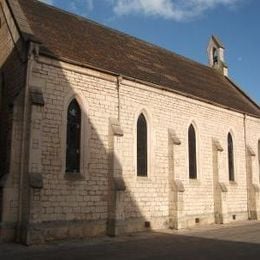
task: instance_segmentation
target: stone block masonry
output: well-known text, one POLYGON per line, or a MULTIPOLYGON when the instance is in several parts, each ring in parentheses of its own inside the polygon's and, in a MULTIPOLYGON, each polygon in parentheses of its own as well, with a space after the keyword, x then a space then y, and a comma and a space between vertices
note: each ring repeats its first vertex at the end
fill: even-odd
MULTIPOLYGON (((40 45, 34 38, 27 42, 28 36, 36 36, 37 29, 33 32, 17 1, 0 0, 0 216, 0 241, 18 241, 30 245, 60 239, 84 238, 92 236, 105 235, 115 236, 123 233, 166 228, 177 229, 213 223, 227 223, 237 220, 260 219, 259 159, 260 119, 213 103, 209 100, 217 100, 222 104, 227 104, 218 96, 204 102, 195 97, 186 95, 160 86, 104 71, 51 58, 42 53, 43 47, 52 46, 47 44, 40 45), (233 142, 233 179, 229 178, 230 146, 228 149, 228 134, 233 142), (71 150, 77 161, 77 167, 68 167, 67 156, 71 150), (74 146, 69 146, 71 138, 76 137, 74 146), (194 175, 189 174, 190 169, 197 168, 194 175), (73 127, 67 127, 72 117, 73 127), (193 129, 192 138, 189 137, 189 129, 193 129), (71 104, 76 106, 69 110, 71 104), (141 124, 137 123, 141 117, 141 124)), ((257 115, 257 106, 239 92, 233 94, 241 102, 240 106, 234 101, 232 107, 248 106, 246 111, 254 111, 257 115)), ((223 73, 222 68, 199 81, 201 73, 194 78, 204 86, 207 78, 221 76, 220 85, 225 84, 227 79, 216 73, 223 73)), ((142 70, 143 78, 153 77, 149 68, 142 70)), ((190 71, 195 75, 198 71, 196 66, 190 71)), ((232 96, 227 83, 224 89, 232 96)), ((138 48, 140 43, 131 38, 138 48)), ((218 56, 223 59, 223 49, 218 56)), ((112 67, 117 68, 117 58, 112 67)), ((187 77, 190 66, 188 61, 187 77)), ((211 45, 209 56, 213 49, 211 45)))
MULTIPOLYGON (((44 186, 37 192, 31 192, 31 216, 27 228, 27 244, 38 243, 55 239, 74 238, 105 234, 114 234, 151 229, 168 228, 183 228, 195 225, 214 223, 216 213, 215 202, 221 199, 223 223, 244 219, 248 219, 248 205, 245 142, 250 142, 255 151, 260 132, 254 130, 259 128, 259 118, 246 117, 242 114, 225 109, 139 83, 124 79, 118 84, 117 77, 41 57, 34 65, 32 76, 34 87, 38 84, 44 98, 44 106, 41 110, 41 129, 41 141, 32 140, 32 145, 41 149, 40 166, 44 186), (80 173, 76 176, 70 176, 65 171, 66 121, 68 103, 74 98, 78 99, 82 112, 83 132, 81 142, 81 160, 80 173), (148 134, 148 177, 137 177, 136 166, 136 129, 137 119, 141 112, 147 118, 148 134), (188 169, 188 129, 191 123, 195 127, 197 146, 197 179, 190 179, 188 169), (218 183, 222 183, 227 190, 223 196, 214 196, 214 158, 213 139, 217 140, 223 149, 218 155, 217 165, 218 171, 218 183), (227 141, 228 132, 232 134, 234 145, 235 181, 230 183, 228 175, 227 141), (121 177, 120 186, 126 187, 115 193, 110 191, 116 187, 110 184, 110 176, 121 177), (119 118, 117 129, 121 128, 119 137, 113 137, 110 128, 112 118, 119 118), (169 129, 175 133, 174 142, 169 143, 169 129), (113 138, 117 142, 111 146, 113 138), (245 137, 244 125, 247 129, 245 137)), ((253 163, 252 172, 254 184, 259 185, 257 167, 253 163)))

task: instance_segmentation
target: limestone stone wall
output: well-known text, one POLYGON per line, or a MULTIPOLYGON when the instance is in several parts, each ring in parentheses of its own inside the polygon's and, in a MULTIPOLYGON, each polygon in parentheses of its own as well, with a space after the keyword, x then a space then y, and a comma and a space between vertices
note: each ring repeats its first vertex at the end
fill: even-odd
POLYGON ((0 96, 1 116, 0 141, 1 145, 0 160, 0 176, 9 171, 8 167, 9 163, 10 142, 11 124, 12 102, 14 101, 14 97, 17 93, 21 87, 24 82, 23 81, 23 76, 24 68, 19 59, 19 53, 15 49, 15 44, 19 42, 19 36, 12 19, 11 14, 4 0, 0 1, 0 19, 1 23, 0 28, 0 65, 1 89, 0 96))
POLYGON ((0 0, 0 71, 1 75, 0 120, 0 240, 14 240, 18 234, 26 244, 39 243, 55 239, 75 238, 107 234, 116 235, 125 232, 163 228, 182 228, 198 224, 217 223, 225 223, 236 220, 260 218, 259 150, 257 146, 260 139, 260 119, 200 101, 195 98, 171 92, 162 88, 122 77, 54 60, 43 56, 37 57, 37 47, 32 53, 28 67, 26 49, 5 0, 0 0), (74 97, 81 107, 81 124, 80 173, 65 173, 67 108, 74 97), (137 177, 136 148, 136 129, 138 117, 141 113, 145 116, 148 128, 148 177, 137 177), (188 129, 191 124, 195 127, 197 150, 197 179, 189 179, 188 140, 188 129), (234 147, 234 181, 229 182, 227 137, 229 132, 232 136, 234 147), (24 101, 26 97, 28 103, 24 114, 24 101), (28 93, 23 91, 28 83, 28 93), (29 75, 26 81, 27 65, 29 75))
MULTIPOLYGON (((225 197, 222 202, 224 222, 248 218, 245 140, 248 139, 255 151, 258 137, 253 128, 259 129, 259 119, 252 118, 246 121, 249 129, 245 139, 244 123, 244 115, 160 89, 124 79, 120 80, 115 76, 40 57, 33 69, 32 82, 40 82, 37 87, 41 89, 45 103, 41 117, 42 132, 41 137, 41 159, 39 163, 42 170, 43 189, 32 194, 31 229, 32 239, 50 239, 105 234, 110 202, 109 178, 111 169, 110 163, 116 165, 117 171, 116 176, 122 177, 126 189, 116 194, 118 211, 114 216, 114 225, 121 224, 121 230, 128 231, 141 230, 145 228, 158 228, 169 227, 171 211, 178 204, 178 217, 181 224, 177 227, 183 227, 214 222, 214 209, 213 160, 212 139, 217 140, 223 149, 217 160, 218 179, 226 188, 225 197), (65 173, 66 110, 72 98, 76 98, 82 109, 81 169, 80 175, 72 176, 65 173), (141 112, 146 116, 148 127, 148 177, 136 177, 136 122, 141 112), (192 123, 196 131, 198 176, 196 180, 189 179, 188 166, 188 128, 192 123), (117 145, 113 147, 115 154, 111 163, 110 134, 109 127, 111 118, 117 118, 123 131, 123 136, 116 139, 117 145), (234 144, 235 182, 230 182, 228 177, 227 136, 230 131, 234 144), (184 188, 178 201, 172 200, 172 178, 182 184, 184 188), (181 143, 172 148, 169 142, 169 129, 174 131, 181 143), (39 229, 44 237, 38 237, 39 229), (172 151, 173 162, 168 152, 172 151)), ((254 173, 256 168, 254 163, 254 173)))
POLYGON ((259 157, 258 150, 258 142, 260 139, 260 124, 259 126, 260 119, 253 118, 251 117, 247 117, 246 122, 246 127, 247 145, 251 147, 255 154, 255 156, 253 156, 253 182, 257 184, 259 184, 260 176, 258 161, 258 155, 259 157))
POLYGON ((73 66, 63 69, 59 63, 54 62, 54 66, 46 64, 51 60, 42 58, 43 62, 39 62, 33 69, 33 74, 31 79, 30 88, 36 87, 42 91, 45 103, 41 113, 41 156, 40 165, 43 178, 43 189, 33 194, 32 200, 39 209, 32 211, 31 226, 41 223, 46 224, 43 228, 47 239, 58 238, 87 236, 93 234, 104 234, 106 230, 108 199, 108 139, 109 117, 117 117, 117 103, 116 80, 110 76, 104 75, 104 79, 99 78, 99 73, 95 72, 91 76, 87 70, 83 70, 79 73, 72 70, 73 66), (67 109, 70 102, 75 97, 81 107, 82 116, 81 161, 80 174, 65 174, 66 128, 67 109))
POLYGON ((21 39, 9 8, 4 0, 0 0, 0 19, 1 23, 0 28, 0 72, 1 76, 0 97, 0 190, 2 201, 0 208, 0 220, 1 224, 0 229, 0 241, 14 239, 15 233, 15 227, 17 222, 18 208, 18 189, 19 177, 18 173, 20 168, 20 154, 21 129, 23 109, 23 95, 22 91, 25 81, 25 74, 26 68, 25 57, 25 53, 22 49, 21 39))
MULTIPOLYGON (((144 217, 150 220, 154 217, 168 217, 169 168, 168 145, 168 129, 174 129, 182 144, 176 147, 174 153, 174 168, 173 173, 175 177, 183 182, 185 190, 184 195, 184 213, 187 225, 195 224, 195 218, 201 218, 202 222, 210 223, 214 221, 213 178, 212 151, 212 138, 217 138, 224 148, 220 166, 220 180, 225 183, 228 189, 227 202, 229 214, 242 219, 246 219, 247 203, 245 164, 245 150, 243 126, 243 116, 239 114, 174 94, 128 81, 124 81, 121 90, 121 123, 125 133, 125 140, 122 153, 128 156, 124 156, 123 169, 124 177, 137 204, 144 217), (135 128, 137 116, 143 109, 147 115, 150 132, 150 169, 147 178, 137 178, 135 168, 135 128), (189 179, 188 166, 188 128, 191 123, 195 126, 197 138, 197 149, 198 179, 194 180, 189 179), (227 150, 227 136, 231 131, 234 143, 235 159, 235 182, 231 183, 228 179, 227 150)), ((127 215, 133 214, 132 207, 126 202, 127 215)))
POLYGON ((260 169, 259 160, 260 156, 258 148, 258 143, 260 139, 260 125, 259 123, 260 119, 256 119, 248 116, 245 120, 246 124, 246 128, 247 150, 247 179, 248 177, 247 183, 249 191, 248 197, 249 201, 249 207, 252 213, 249 217, 253 219, 259 219, 260 215, 260 169))

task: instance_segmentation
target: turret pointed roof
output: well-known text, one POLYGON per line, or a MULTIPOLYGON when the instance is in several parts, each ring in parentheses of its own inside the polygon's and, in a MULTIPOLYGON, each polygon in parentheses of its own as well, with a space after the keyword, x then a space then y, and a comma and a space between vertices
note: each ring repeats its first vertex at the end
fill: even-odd
POLYGON ((217 47, 225 49, 224 44, 220 41, 218 37, 214 35, 212 35, 212 39, 215 43, 217 46, 217 47))

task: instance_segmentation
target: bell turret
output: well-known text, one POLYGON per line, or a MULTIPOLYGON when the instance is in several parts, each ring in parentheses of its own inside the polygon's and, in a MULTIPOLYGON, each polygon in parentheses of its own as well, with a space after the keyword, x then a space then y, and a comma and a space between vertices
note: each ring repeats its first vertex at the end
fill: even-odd
POLYGON ((210 66, 216 69, 220 72, 224 74, 224 76, 228 76, 228 68, 225 62, 224 56, 224 52, 225 48, 223 44, 216 36, 212 35, 211 39, 210 39, 207 51, 208 52, 209 66, 210 66))

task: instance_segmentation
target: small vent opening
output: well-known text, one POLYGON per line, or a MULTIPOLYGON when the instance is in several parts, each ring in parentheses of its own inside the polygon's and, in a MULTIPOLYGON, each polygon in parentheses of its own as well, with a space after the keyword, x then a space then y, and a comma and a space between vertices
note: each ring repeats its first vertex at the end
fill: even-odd
POLYGON ((200 218, 195 218, 195 222, 196 224, 200 223, 200 218))
POLYGON ((145 221, 144 226, 145 224, 145 228, 150 228, 151 226, 150 221, 145 221))

